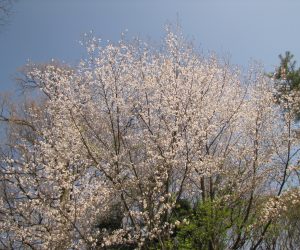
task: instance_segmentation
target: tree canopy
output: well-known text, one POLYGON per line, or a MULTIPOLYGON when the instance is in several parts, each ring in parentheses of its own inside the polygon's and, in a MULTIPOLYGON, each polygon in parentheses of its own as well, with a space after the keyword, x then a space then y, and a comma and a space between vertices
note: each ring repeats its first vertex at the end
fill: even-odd
POLYGON ((0 246, 6 249, 175 249, 253 249, 279 247, 287 243, 295 247, 300 240, 295 236, 284 237, 298 226, 283 227, 284 223, 299 216, 290 212, 299 206, 300 195, 298 174, 299 142, 293 114, 284 112, 276 102, 273 82, 260 67, 253 67, 246 77, 242 77, 240 70, 220 61, 216 56, 203 57, 184 38, 181 33, 167 29, 163 45, 157 49, 149 46, 141 40, 128 41, 124 38, 119 43, 102 46, 98 39, 92 38, 86 41, 88 56, 75 68, 55 63, 40 65, 27 65, 24 77, 18 81, 25 94, 29 90, 34 91, 34 100, 28 94, 22 103, 17 104, 2 98, 1 121, 6 130, 6 140, 1 147, 0 190, 0 246))

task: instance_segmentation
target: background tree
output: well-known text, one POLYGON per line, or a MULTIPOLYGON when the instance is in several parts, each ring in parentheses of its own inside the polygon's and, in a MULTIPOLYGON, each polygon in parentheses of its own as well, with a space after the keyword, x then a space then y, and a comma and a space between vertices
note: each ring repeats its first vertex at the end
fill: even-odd
POLYGON ((279 103, 286 109, 291 109, 298 117, 299 115, 300 99, 299 95, 300 85, 300 68, 296 68, 296 61, 294 60, 294 56, 291 52, 287 51, 284 55, 279 55, 280 63, 279 67, 275 71, 272 75, 275 81, 277 92, 276 96, 279 103))
POLYGON ((0 25, 4 25, 8 20, 9 17, 11 13, 12 3, 13 5, 13 0, 0 0, 0 25))
POLYGON ((294 56, 291 52, 287 51, 286 53, 285 51, 285 55, 279 55, 280 63, 280 65, 276 71, 274 75, 275 80, 280 80, 284 81, 285 85, 291 90, 295 89, 299 89, 300 81, 300 71, 299 67, 297 70, 296 66, 296 62, 297 61, 293 60, 294 56))

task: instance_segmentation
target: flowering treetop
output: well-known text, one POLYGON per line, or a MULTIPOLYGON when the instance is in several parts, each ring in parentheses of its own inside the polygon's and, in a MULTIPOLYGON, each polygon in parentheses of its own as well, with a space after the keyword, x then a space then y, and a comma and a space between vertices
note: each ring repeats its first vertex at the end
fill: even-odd
POLYGON ((272 219, 269 212, 274 209, 267 197, 280 196, 288 186, 288 180, 292 179, 291 185, 298 185, 292 174, 299 170, 291 168, 298 156, 297 141, 292 114, 282 112, 279 106, 275 104, 274 91, 271 81, 260 68, 251 69, 247 78, 243 81, 239 70, 219 61, 215 55, 205 58, 195 52, 192 46, 184 40, 181 34, 168 30, 161 50, 154 50, 138 39, 130 43, 125 40, 102 47, 95 38, 88 41, 88 57, 75 68, 54 65, 30 65, 22 82, 24 88, 35 87, 42 97, 41 103, 25 104, 23 115, 12 109, 7 117, 3 111, 1 119, 9 123, 7 148, 3 148, 1 167, 0 236, 2 247, 42 249, 93 249, 126 245, 135 248, 146 247, 149 242, 158 242, 162 246, 181 222, 173 223, 174 209, 180 200, 186 199, 192 202, 221 201, 235 213, 240 213, 239 224, 232 223, 226 244, 234 249, 246 244, 259 245, 272 219), (266 204, 262 212, 257 213, 262 204, 266 204), (233 205, 242 200, 237 208, 233 205), (256 216, 258 221, 251 220, 256 216))

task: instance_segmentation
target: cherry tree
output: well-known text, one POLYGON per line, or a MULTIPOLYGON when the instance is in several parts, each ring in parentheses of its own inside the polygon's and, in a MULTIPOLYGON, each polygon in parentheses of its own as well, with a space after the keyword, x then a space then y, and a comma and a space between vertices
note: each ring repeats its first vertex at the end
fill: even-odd
MULTIPOLYGON (((163 46, 158 50, 137 39, 131 42, 124 39, 115 44, 101 45, 101 41, 94 38, 87 40, 88 55, 75 69, 53 63, 44 65, 27 65, 25 78, 19 81, 24 90, 31 88, 37 101, 26 100, 20 107, 3 102, 1 120, 6 125, 7 137, 1 152, 0 244, 2 248, 49 249, 112 249, 116 247, 147 248, 153 243, 158 248, 167 249, 167 243, 180 225, 188 224, 188 220, 174 221, 174 212, 181 200, 187 200, 193 204, 207 201, 216 203, 228 209, 226 244, 231 249, 250 248, 255 249, 265 244, 270 225, 280 217, 287 199, 293 204, 298 202, 297 175, 298 144, 297 133, 292 113, 284 112, 276 102, 273 84, 260 67, 253 67, 245 78, 238 69, 222 62, 214 55, 207 57, 198 54, 180 33, 167 29, 163 46)), ((210 238, 210 249, 216 249, 217 238, 210 238)))

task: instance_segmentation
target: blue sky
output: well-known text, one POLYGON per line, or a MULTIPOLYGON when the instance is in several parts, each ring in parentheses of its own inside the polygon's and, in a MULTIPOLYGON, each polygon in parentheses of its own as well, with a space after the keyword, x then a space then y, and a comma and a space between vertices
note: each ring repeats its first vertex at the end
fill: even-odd
POLYGON ((168 22, 175 22, 178 14, 185 36, 194 40, 194 44, 205 52, 214 51, 221 56, 229 56, 231 63, 240 65, 245 69, 252 59, 262 62, 270 72, 279 62, 278 55, 289 49, 300 62, 300 35, 298 31, 300 22, 300 1, 296 0, 176 0, 39 0, 18 0, 13 7, 13 14, 10 19, 10 23, 0 29, 0 91, 13 91, 13 78, 19 68, 29 60, 36 63, 49 61, 53 58, 75 65, 84 54, 84 49, 79 45, 79 41, 84 33, 93 30, 95 34, 105 40, 118 41, 121 32, 128 28, 128 37, 139 36, 159 42, 162 38, 164 33, 164 25, 168 22))

